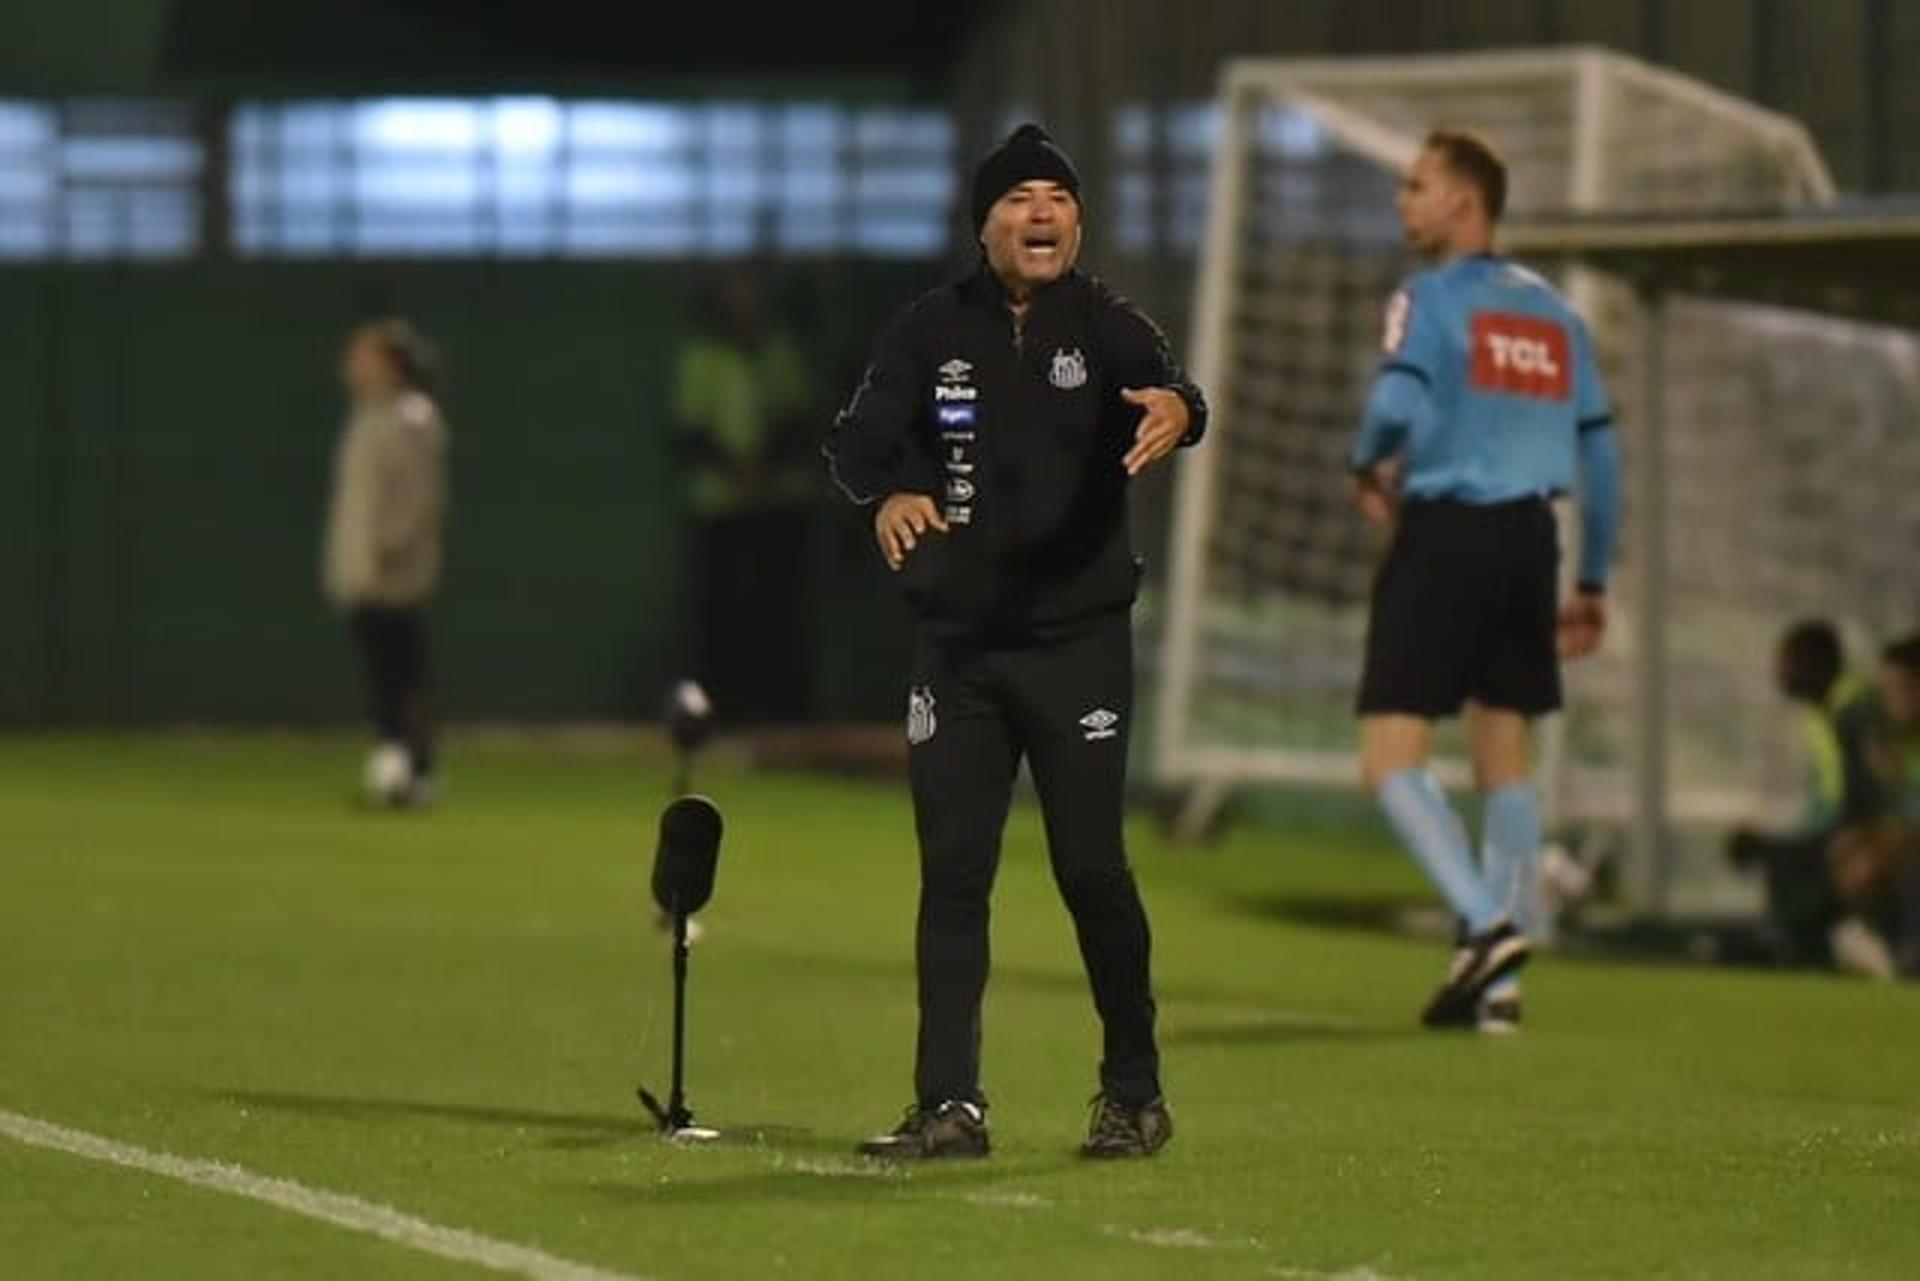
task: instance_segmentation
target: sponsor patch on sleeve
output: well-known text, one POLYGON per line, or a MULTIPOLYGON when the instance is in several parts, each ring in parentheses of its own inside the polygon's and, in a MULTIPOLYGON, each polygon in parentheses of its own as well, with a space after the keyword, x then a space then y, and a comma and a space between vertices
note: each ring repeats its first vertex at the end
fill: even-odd
POLYGON ((1383 326, 1382 349, 1386 355, 1398 355, 1403 346, 1410 326, 1413 305, 1410 290, 1403 288, 1396 291, 1386 306, 1383 326))

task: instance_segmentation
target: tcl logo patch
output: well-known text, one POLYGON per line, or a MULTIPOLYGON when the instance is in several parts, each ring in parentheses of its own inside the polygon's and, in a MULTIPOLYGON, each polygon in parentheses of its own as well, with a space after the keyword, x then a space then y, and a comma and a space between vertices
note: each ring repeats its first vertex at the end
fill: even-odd
POLYGON ((1482 390, 1554 400, 1568 400, 1572 389, 1570 349, 1565 329, 1553 321, 1530 315, 1483 312, 1473 315, 1471 379, 1474 386, 1482 390))

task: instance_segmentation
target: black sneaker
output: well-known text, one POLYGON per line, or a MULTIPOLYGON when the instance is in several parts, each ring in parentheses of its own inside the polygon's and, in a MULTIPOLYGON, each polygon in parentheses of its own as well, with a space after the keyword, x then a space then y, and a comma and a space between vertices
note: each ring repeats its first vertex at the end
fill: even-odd
POLYGON ((1152 1156, 1164 1147, 1173 1135, 1173 1121, 1163 1099, 1159 1097, 1139 1108, 1127 1107, 1103 1093, 1094 1098, 1088 1137, 1081 1150, 1083 1156, 1100 1159, 1152 1156))
POLYGON ((1521 970, 1531 953, 1527 939, 1509 922, 1503 921, 1478 934, 1463 937, 1456 946, 1447 977, 1424 1009, 1420 1021, 1429 1028, 1472 1028, 1477 1025, 1479 1004, 1485 991, 1496 982, 1521 970))
POLYGON ((1517 992, 1511 995, 1481 1000, 1478 1010, 1476 1027, 1479 1032, 1486 1035, 1503 1036, 1517 1035, 1521 1030, 1522 1018, 1522 1004, 1520 996, 1517 992))
MULTIPOLYGON (((1447 1004, 1444 1008, 1439 1006, 1439 994, 1435 995, 1422 1013, 1421 1022, 1429 1028, 1470 1028, 1475 1025, 1477 1012, 1472 1005, 1447 1004)), ((1470 949, 1471 930, 1464 918, 1456 918, 1452 956, 1449 963, 1449 980, 1470 949)))
POLYGON ((867 1139, 858 1145, 857 1153, 868 1157, 905 1160, 985 1157, 991 1151, 984 1109, 973 1103, 951 1099, 936 1108, 926 1108, 917 1104, 908 1108, 902 1120, 893 1131, 867 1139))

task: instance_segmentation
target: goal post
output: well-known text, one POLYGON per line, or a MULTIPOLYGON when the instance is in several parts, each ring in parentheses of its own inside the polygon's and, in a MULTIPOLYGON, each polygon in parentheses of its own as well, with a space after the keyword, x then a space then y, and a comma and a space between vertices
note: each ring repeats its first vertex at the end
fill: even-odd
MULTIPOLYGON (((1685 77, 1606 50, 1578 49, 1389 58, 1236 61, 1224 68, 1191 330, 1191 368, 1215 404, 1209 443, 1182 467, 1176 485, 1156 710, 1156 775, 1208 803, 1247 783, 1356 783, 1352 706, 1378 538, 1349 507, 1343 461, 1377 357, 1381 309, 1408 264, 1391 208, 1397 177, 1434 125, 1470 126, 1489 135, 1513 166, 1507 234, 1521 244, 1530 220, 1807 207, 1832 200, 1834 182, 1800 123, 1685 77)), ((1859 574, 1819 583, 1797 538, 1824 524, 1829 556, 1848 528, 1869 539, 1846 497, 1850 484, 1884 489, 1865 448, 1843 450, 1814 476, 1795 465, 1835 422, 1884 442, 1888 421, 1920 421, 1912 336, 1806 313, 1677 297, 1654 307, 1622 280, 1579 269, 1560 282, 1589 323, 1617 407, 1630 478, 1607 647, 1569 672, 1567 713, 1547 723, 1543 783, 1558 817, 1637 829, 1641 851, 1632 881, 1644 901, 1661 891, 1652 859, 1666 823, 1722 823, 1761 812, 1793 765, 1774 746, 1793 742, 1767 678, 1774 633, 1798 613, 1829 613, 1863 635, 1887 627, 1895 612, 1859 574)), ((1920 445, 1904 440, 1878 459, 1920 487, 1920 445)), ((1457 758, 1442 754, 1443 777, 1462 778, 1457 758)))

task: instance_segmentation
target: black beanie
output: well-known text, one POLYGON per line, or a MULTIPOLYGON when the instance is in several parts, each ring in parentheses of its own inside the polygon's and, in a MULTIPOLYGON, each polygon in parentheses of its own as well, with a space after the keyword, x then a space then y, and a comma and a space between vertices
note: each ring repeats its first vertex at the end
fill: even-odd
POLYGON ((1038 124, 1028 123, 1020 126, 1006 139, 986 155, 975 172, 972 187, 971 211, 976 232, 982 227, 992 205, 1008 191, 1022 183, 1033 180, 1052 181, 1067 189, 1078 203, 1080 196, 1080 178, 1070 159, 1038 124))

